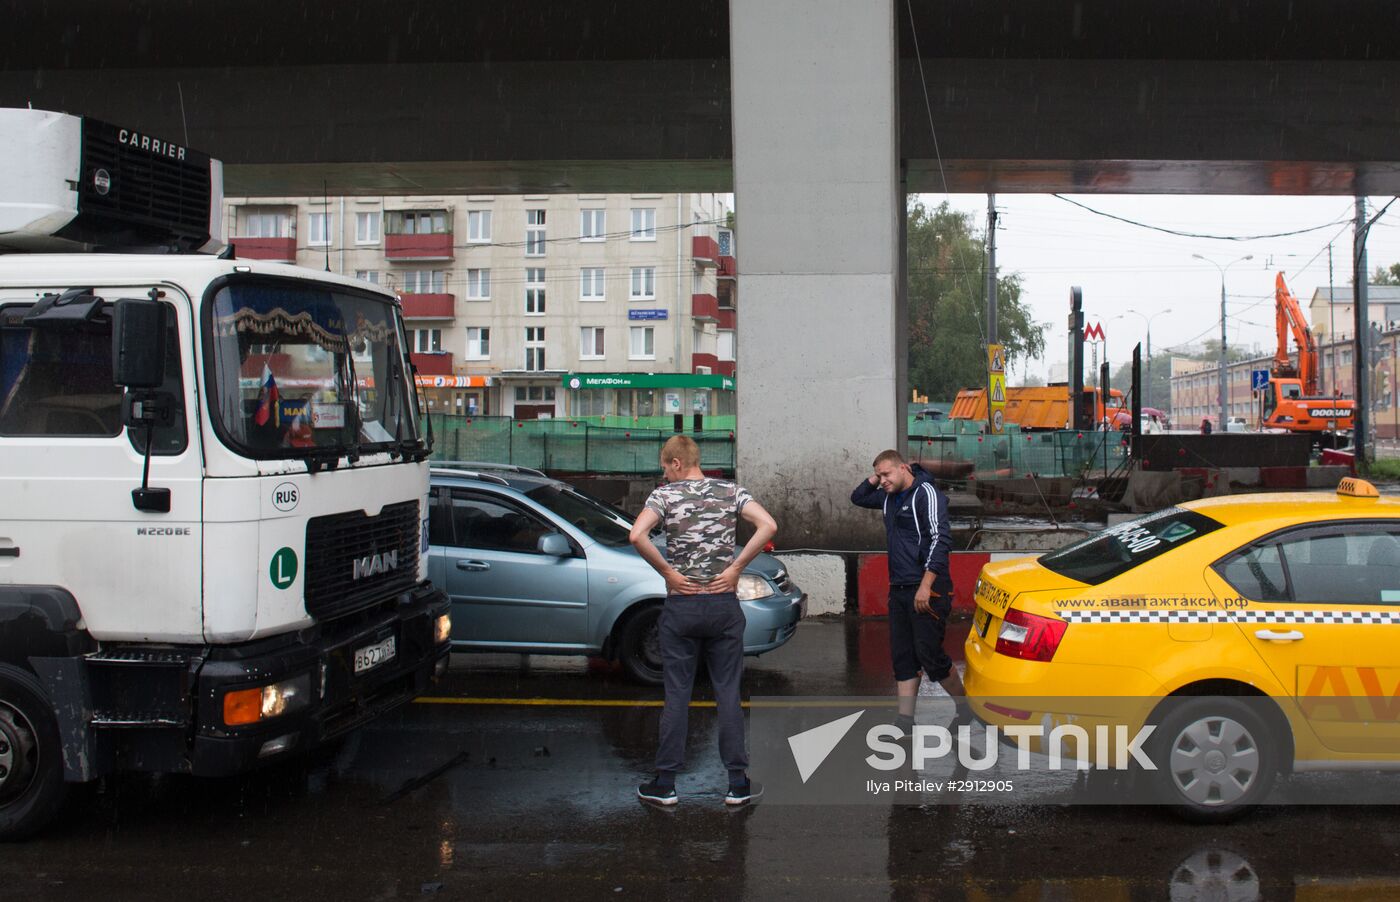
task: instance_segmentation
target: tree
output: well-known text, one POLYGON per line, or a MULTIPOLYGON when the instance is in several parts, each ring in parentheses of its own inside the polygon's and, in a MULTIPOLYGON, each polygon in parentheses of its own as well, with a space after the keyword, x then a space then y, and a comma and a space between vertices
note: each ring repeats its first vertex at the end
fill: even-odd
POLYGON ((1400 263, 1393 263, 1387 268, 1378 266, 1372 276, 1371 280, 1371 284, 1378 285, 1400 285, 1400 263))
MULTIPOLYGON (((915 201, 907 212, 908 306, 908 372, 911 386, 934 399, 951 400, 961 388, 986 386, 985 325, 986 252, 984 239, 974 232, 970 215, 953 211, 945 201, 933 210, 915 201)), ((1023 356, 1036 357, 1043 353, 1045 324, 1033 323, 1030 311, 1020 302, 1021 280, 1017 273, 998 278, 998 330, 1000 341, 1007 349, 1008 363, 1023 356)))

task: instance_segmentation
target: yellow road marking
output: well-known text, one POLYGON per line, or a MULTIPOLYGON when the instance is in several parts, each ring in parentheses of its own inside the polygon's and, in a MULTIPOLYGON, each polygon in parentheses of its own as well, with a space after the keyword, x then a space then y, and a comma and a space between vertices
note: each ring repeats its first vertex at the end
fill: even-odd
MULTIPOLYGON (((414 700, 419 704, 499 706, 592 707, 651 707, 658 708, 664 706, 664 700, 532 698, 487 697, 421 697, 414 700)), ((741 706, 745 708, 756 707, 863 707, 894 706, 894 698, 887 702, 866 700, 845 702, 836 700, 763 702, 742 701, 741 706)), ((717 704, 713 701, 690 701, 689 708, 714 708, 717 704)))

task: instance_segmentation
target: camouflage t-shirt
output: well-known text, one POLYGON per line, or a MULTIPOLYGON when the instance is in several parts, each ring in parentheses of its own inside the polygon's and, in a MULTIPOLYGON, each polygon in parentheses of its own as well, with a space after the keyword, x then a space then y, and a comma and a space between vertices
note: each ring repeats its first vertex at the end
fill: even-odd
POLYGON ((668 560, 681 574, 704 583, 717 576, 734 561, 738 512, 752 499, 748 491, 729 481, 705 478, 697 480, 683 480, 660 486, 651 493, 645 506, 660 516, 665 529, 668 560))

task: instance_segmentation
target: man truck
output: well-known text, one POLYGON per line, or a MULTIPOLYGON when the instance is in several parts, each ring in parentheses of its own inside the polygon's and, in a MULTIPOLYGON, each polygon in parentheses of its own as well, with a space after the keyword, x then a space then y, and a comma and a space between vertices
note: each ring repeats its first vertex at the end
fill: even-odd
POLYGON ((220 162, 176 143, 89 119, 35 110, 0 110, 0 839, 27 837, 54 817, 69 785, 123 770, 228 776, 308 751, 415 697, 446 667, 450 627, 447 598, 426 580, 429 437, 424 435, 399 303, 378 287, 327 273, 206 253, 222 243, 220 162))

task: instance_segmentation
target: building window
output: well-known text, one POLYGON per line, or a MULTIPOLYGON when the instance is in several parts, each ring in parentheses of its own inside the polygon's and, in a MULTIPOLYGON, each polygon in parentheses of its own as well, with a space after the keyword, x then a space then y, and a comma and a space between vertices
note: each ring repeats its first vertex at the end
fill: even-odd
POLYGON ((605 299, 605 268, 599 267, 595 268, 583 268, 580 272, 580 299, 584 301, 601 301, 605 299))
POLYGON ((446 292, 446 272, 439 270, 406 270, 401 273, 403 284, 402 292, 408 294, 441 294, 446 292))
POLYGON ((380 275, 379 271, 369 270, 355 270, 355 279, 373 284, 378 285, 380 281, 380 275))
POLYGON ((468 212, 468 243, 489 243, 492 239, 492 215, 490 210, 476 210, 468 212))
POLYGON ((516 386, 515 391, 515 402, 520 403, 552 403, 555 399, 555 389, 551 386, 516 386))
POLYGON ((485 360, 490 358, 490 327, 468 327, 467 331, 466 358, 472 360, 485 360))
POLYGON ((630 241, 656 241, 655 222, 655 208, 631 208, 631 230, 630 241))
POLYGON ((296 237, 292 219, 284 212, 276 212, 253 208, 245 213, 244 226, 242 237, 255 238, 277 238, 296 237))
POLYGON ((377 244, 381 239, 382 214, 378 211, 356 212, 356 244, 377 244))
POLYGON ((308 246, 319 247, 329 246, 330 242, 329 230, 329 214, 325 212, 310 212, 308 216, 308 246))
POLYGON ((525 314, 530 315, 543 315, 546 311, 545 269, 541 268, 526 268, 525 302, 525 314))
POLYGON ((443 209, 434 211, 395 211, 388 213, 388 233, 393 234, 442 234, 450 231, 448 215, 443 209))
POLYGON ((717 332, 717 358, 722 361, 735 361, 735 332, 731 330, 721 330, 717 332))
POLYGON ((440 329, 423 329, 419 330, 411 330, 410 340, 415 351, 419 353, 429 353, 441 351, 441 343, 442 333, 440 329))
POLYGON ((606 415, 606 392, 602 390, 581 390, 576 392, 573 407, 572 414, 579 417, 602 416, 606 415))
POLYGON ((717 283, 717 304, 720 309, 735 309, 735 293, 732 281, 722 280, 717 283))
POLYGON ((605 240, 606 218, 604 209, 585 209, 581 211, 580 234, 580 240, 587 242, 599 242, 605 240))
POLYGON ((580 329, 581 336, 580 359, 602 359, 605 355, 604 327, 585 326, 580 329))
POLYGON ((526 327, 525 332, 525 346, 524 369, 528 371, 541 371, 545 369, 545 329, 541 327, 526 327))
POLYGON ((491 296, 491 288, 490 269, 467 269, 467 299, 472 300, 489 300, 491 296))
POLYGON ((629 359, 655 359, 654 340, 654 327, 630 327, 630 336, 629 359))
POLYGON ((655 267, 631 267, 631 277, 630 300, 655 299, 655 267))
POLYGON ((526 257, 537 257, 545 255, 546 232, 546 211, 542 209, 527 210, 526 249, 526 257))

